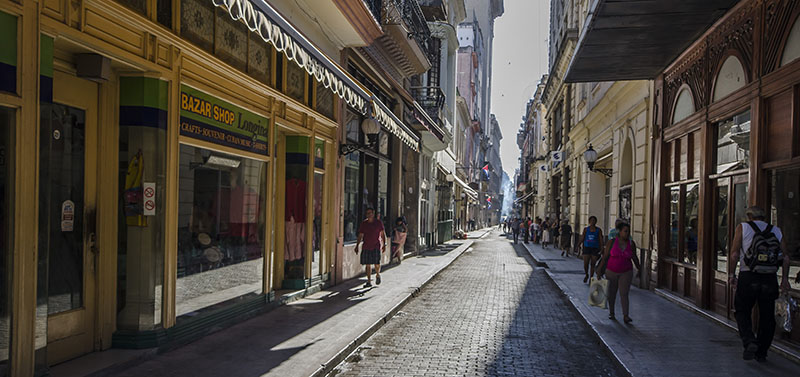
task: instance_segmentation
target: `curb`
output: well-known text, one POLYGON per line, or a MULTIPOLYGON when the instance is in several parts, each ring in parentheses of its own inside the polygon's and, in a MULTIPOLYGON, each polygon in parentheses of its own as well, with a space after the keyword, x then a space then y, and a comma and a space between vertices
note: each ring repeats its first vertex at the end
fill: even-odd
POLYGON ((582 312, 578 308, 571 298, 566 292, 566 287, 553 277, 546 263, 538 260, 538 259, 525 244, 522 244, 537 266, 542 267, 552 282, 556 285, 567 300, 571 305, 572 309, 582 318, 584 323, 591 331, 602 345, 604 350, 620 372, 627 376, 634 376, 631 371, 612 349, 596 328, 582 312))
MULTIPOLYGON (((450 253, 457 253, 452 260, 430 275, 420 286, 415 288, 396 304, 384 315, 356 338, 325 363, 320 366, 311 376, 314 377, 320 377, 328 375, 337 366, 354 352, 395 315, 409 302, 420 293, 421 290, 426 286, 440 273, 450 266, 474 244, 474 239, 466 239, 463 244, 459 246, 450 253)), ((484 236, 490 232, 488 230, 484 236)))

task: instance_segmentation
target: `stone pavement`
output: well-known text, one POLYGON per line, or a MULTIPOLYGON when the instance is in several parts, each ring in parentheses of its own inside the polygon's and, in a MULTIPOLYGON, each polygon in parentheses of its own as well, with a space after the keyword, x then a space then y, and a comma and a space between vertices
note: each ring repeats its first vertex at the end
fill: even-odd
MULTIPOLYGON (((544 249, 538 245, 527 244, 528 251, 538 261, 546 264, 548 273, 620 362, 633 376, 800 376, 800 366, 777 354, 770 353, 766 364, 742 360, 742 345, 736 333, 663 298, 652 292, 632 287, 630 297, 630 314, 634 321, 631 325, 609 320, 607 310, 587 305, 588 285, 583 282, 583 261, 574 257, 566 258, 560 256, 560 251, 553 248, 544 249)), ((621 319, 621 309, 617 307, 617 316, 621 319)))
MULTIPOLYGON (((361 288, 366 278, 355 279, 319 292, 205 337, 199 340, 163 354, 146 356, 139 365, 123 370, 106 370, 104 374, 118 376, 282 376, 308 376, 327 372, 325 365, 332 367, 364 341, 396 312, 431 279, 455 260, 478 238, 486 234, 488 229, 469 233, 469 240, 450 241, 444 249, 434 250, 406 259, 401 265, 388 267, 382 273, 382 285, 368 289, 361 288)), ((87 374, 74 372, 84 370, 77 360, 51 368, 52 375, 56 377, 87 374)), ((102 358, 104 353, 120 353, 118 349, 88 355, 86 359, 102 358)))
POLYGON ((578 314, 543 270, 534 266, 534 262, 522 246, 514 247, 498 236, 502 233, 494 230, 489 236, 475 242, 471 249, 440 274, 411 302, 332 372, 331 376, 594 376, 618 375, 616 366, 578 314))

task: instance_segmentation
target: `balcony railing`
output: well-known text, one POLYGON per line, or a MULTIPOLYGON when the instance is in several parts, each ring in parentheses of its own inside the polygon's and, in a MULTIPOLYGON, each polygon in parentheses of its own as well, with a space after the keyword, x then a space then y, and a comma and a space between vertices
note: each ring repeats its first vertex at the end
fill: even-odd
POLYGON ((411 87, 411 91, 414 98, 423 108, 427 112, 430 117, 441 124, 440 116, 440 112, 444 105, 445 101, 445 95, 442 89, 437 86, 420 86, 418 87, 411 87))
POLYGON ((364 0, 375 18, 383 25, 390 24, 397 24, 401 22, 405 23, 409 31, 408 37, 414 39, 422 51, 429 51, 429 42, 431 38, 431 33, 424 15, 417 0, 364 0))

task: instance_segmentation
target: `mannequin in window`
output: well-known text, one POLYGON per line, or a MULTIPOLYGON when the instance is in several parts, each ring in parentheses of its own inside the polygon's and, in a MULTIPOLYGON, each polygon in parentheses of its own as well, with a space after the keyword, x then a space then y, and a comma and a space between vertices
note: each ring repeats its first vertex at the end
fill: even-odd
POLYGON ((305 244, 306 200, 306 186, 304 169, 292 169, 287 166, 286 177, 287 179, 285 189, 285 224, 286 234, 284 259, 288 261, 295 261, 303 258, 303 252, 305 244))

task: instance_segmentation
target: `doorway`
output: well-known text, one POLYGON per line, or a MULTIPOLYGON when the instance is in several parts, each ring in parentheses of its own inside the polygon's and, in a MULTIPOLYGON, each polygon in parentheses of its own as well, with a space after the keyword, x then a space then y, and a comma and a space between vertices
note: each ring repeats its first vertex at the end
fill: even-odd
POLYGON ((39 238, 40 258, 46 258, 46 274, 39 278, 40 301, 38 305, 46 307, 47 323, 47 364, 55 364, 92 351, 94 342, 95 292, 96 225, 95 220, 97 182, 97 154, 98 84, 57 70, 54 74, 53 104, 42 105, 46 111, 40 124, 39 209, 39 238))
POLYGON ((728 281, 728 257, 735 230, 739 223, 746 221, 746 211, 748 195, 748 182, 747 175, 738 175, 736 176, 717 179, 714 184, 713 216, 711 229, 713 234, 711 238, 713 254, 712 271, 713 288, 711 292, 711 306, 713 310, 722 315, 726 315, 729 319, 733 317, 733 288, 728 281))

